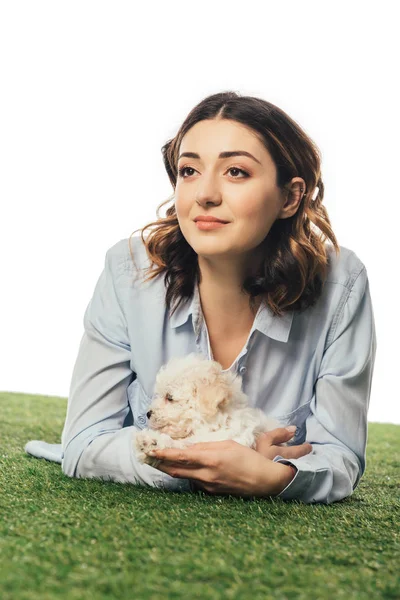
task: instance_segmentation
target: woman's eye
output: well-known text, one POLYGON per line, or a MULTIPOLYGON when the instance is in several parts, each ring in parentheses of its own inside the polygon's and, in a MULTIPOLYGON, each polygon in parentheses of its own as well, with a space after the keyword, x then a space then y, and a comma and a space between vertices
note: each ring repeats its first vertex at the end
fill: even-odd
MULTIPOLYGON (((245 176, 242 178, 246 178, 249 177, 249 174, 245 171, 242 169, 235 167, 233 167, 228 170, 230 171, 235 171, 240 172, 245 176)), ((234 177, 237 178, 239 177, 234 177)))
POLYGON ((179 176, 183 178, 185 178, 187 177, 184 177, 184 173, 188 170, 194 171, 194 169, 190 167, 183 167, 179 169, 179 176))
MULTIPOLYGON (((228 169, 228 173, 230 171, 239 172, 243 174, 243 177, 232 176, 234 177, 232 178, 240 179, 249 177, 249 174, 244 170, 236 167, 232 167, 228 169)), ((195 171, 195 169, 191 167, 183 167, 179 169, 179 176, 182 178, 188 178, 183 175, 185 174, 187 170, 194 171, 195 171)))

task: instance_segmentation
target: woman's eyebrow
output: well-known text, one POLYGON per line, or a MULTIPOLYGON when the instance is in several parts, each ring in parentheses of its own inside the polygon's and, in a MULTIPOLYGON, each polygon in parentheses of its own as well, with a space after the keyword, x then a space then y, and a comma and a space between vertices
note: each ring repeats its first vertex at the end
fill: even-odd
MULTIPOLYGON (((253 156, 253 155, 246 151, 238 150, 240 151, 229 151, 221 152, 218 157, 220 159, 228 158, 236 156, 246 156, 254 160, 258 163, 261 164, 261 162, 253 156)), ((200 155, 196 153, 192 152, 185 152, 180 154, 178 160, 182 157, 187 157, 191 158, 200 159, 200 155)))

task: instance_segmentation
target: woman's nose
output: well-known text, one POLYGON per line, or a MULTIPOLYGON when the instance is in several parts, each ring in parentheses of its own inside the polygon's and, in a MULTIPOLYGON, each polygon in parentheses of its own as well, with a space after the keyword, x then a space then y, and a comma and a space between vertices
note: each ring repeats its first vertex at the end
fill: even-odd
POLYGON ((152 412, 150 409, 146 414, 148 419, 151 417, 152 412))
POLYGON ((196 200, 200 205, 209 204, 216 205, 218 206, 221 202, 221 193, 218 186, 218 183, 214 177, 211 175, 208 177, 204 177, 202 183, 198 185, 196 196, 196 200))

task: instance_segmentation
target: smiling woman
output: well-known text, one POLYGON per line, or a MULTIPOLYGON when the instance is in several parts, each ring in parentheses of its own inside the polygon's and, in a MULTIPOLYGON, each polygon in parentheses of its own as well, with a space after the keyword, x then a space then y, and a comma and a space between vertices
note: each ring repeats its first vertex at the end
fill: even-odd
POLYGON ((166 169, 174 189, 174 203, 167 211, 167 216, 143 227, 141 234, 154 267, 149 280, 164 272, 168 281, 166 300, 168 308, 176 300, 174 310, 192 295, 194 278, 199 285, 204 310, 213 321, 222 325, 222 329, 235 329, 237 338, 247 327, 249 314, 257 306, 257 297, 262 297, 274 314, 281 316, 289 310, 304 310, 316 303, 327 273, 327 256, 325 242, 329 238, 338 255, 340 250, 325 208, 322 203, 324 191, 320 168, 320 154, 316 145, 284 111, 264 100, 226 92, 207 97, 190 112, 175 137, 165 144, 162 149, 166 169), (198 224, 199 219, 221 219, 230 226, 198 224), (155 227, 145 241, 143 234, 145 229, 155 227))
POLYGON ((207 355, 227 369, 248 373, 243 387, 252 391, 254 404, 293 418, 306 406, 305 426, 301 431, 309 436, 305 444, 293 447, 292 451, 300 450, 305 456, 282 453, 273 459, 298 470, 293 480, 279 495, 285 498, 330 502, 347 496, 354 490, 365 468, 367 412, 376 348, 376 334, 365 266, 351 250, 339 246, 323 203, 324 189, 319 148, 299 125, 280 108, 264 100, 224 91, 207 97, 192 109, 175 136, 162 147, 165 167, 173 187, 173 203, 162 219, 157 208, 158 220, 143 227, 141 236, 150 264, 146 281, 164 276, 166 305, 171 319, 187 301, 192 301, 193 331, 199 341, 204 333, 207 355), (348 357, 357 337, 363 340, 363 357, 359 356, 355 369, 348 357), (345 406, 346 428, 337 410, 341 403, 345 406), (306 456, 311 441, 316 442, 312 460, 306 456), (288 344, 286 348, 271 345, 271 338, 288 344), (350 422, 358 429, 358 440, 355 445, 350 422), (145 240, 142 234, 148 227, 155 227, 145 240))
MULTIPOLYGON (((155 221, 142 228, 140 236, 119 241, 107 251, 105 265, 84 316, 85 329, 73 371, 65 425, 62 434, 62 470, 70 477, 96 477, 190 491, 191 475, 208 491, 277 496, 285 500, 331 503, 352 494, 364 472, 367 435, 367 416, 376 349, 375 325, 366 268, 355 252, 337 244, 323 200, 324 190, 319 149, 301 127, 280 108, 264 100, 227 91, 206 97, 189 113, 175 136, 161 148, 164 164, 173 188, 172 205, 155 221), (284 426, 295 425, 297 434, 284 448, 281 428, 254 450, 230 440, 187 450, 180 465, 166 460, 177 456, 166 451, 159 469, 139 464, 134 442, 148 423, 149 406, 159 370, 173 357, 183 357, 196 351, 241 379, 242 388, 251 403, 284 426), (223 220, 224 224, 206 223, 209 218, 223 220), (155 227, 145 240, 143 233, 148 227, 155 227)), ((27 452, 45 457, 42 445, 27 446, 27 452)))

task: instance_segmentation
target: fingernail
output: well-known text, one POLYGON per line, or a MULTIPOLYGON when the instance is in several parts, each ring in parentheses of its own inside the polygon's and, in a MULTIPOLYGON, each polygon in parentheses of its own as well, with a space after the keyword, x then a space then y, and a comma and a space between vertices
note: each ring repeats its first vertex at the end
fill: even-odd
POLYGON ((296 426, 290 426, 286 427, 286 430, 290 432, 291 433, 295 432, 297 428, 296 426))

